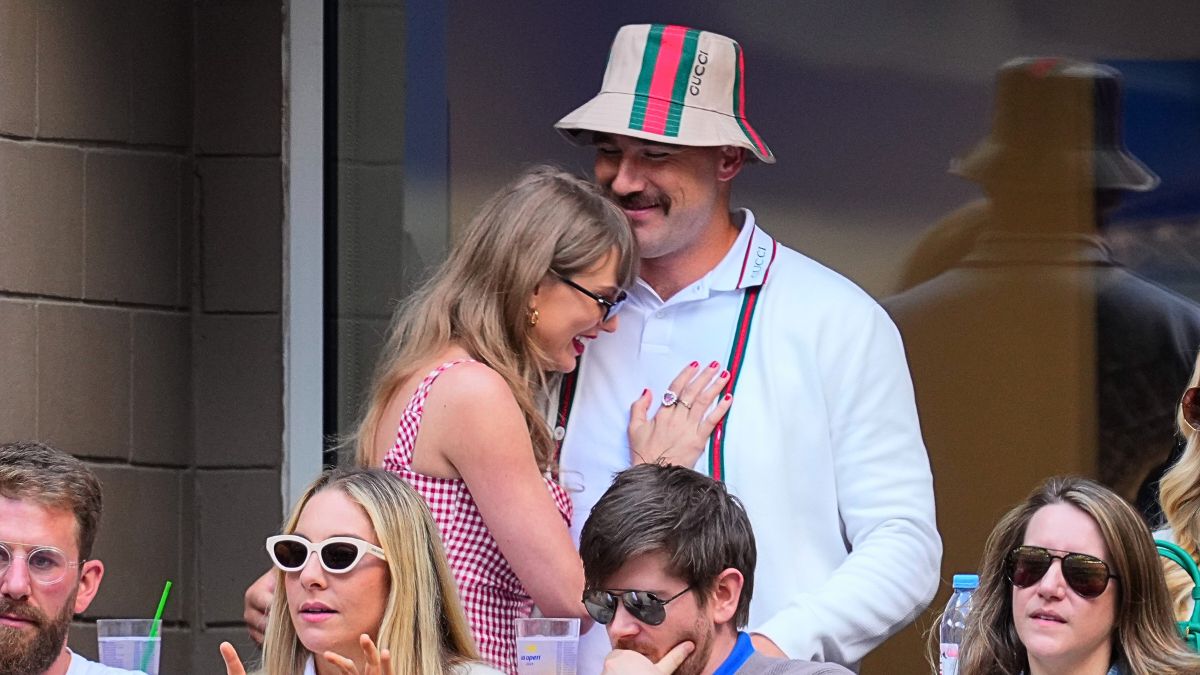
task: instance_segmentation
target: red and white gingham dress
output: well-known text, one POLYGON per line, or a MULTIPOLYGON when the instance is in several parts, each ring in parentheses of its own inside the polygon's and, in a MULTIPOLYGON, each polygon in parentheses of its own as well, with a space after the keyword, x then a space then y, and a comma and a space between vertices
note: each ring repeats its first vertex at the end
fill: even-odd
MULTIPOLYGON (((403 413, 394 446, 384 458, 383 466, 404 478, 425 498, 440 531, 450 566, 455 577, 468 621, 482 657, 498 668, 510 673, 516 672, 514 619, 530 617, 534 604, 491 535, 464 480, 432 477, 411 471, 413 451, 429 391, 439 375, 453 366, 474 360, 461 359, 442 364, 425 377, 417 388, 403 413)), ((569 528, 573 506, 567 493, 561 485, 547 477, 546 485, 569 528)))

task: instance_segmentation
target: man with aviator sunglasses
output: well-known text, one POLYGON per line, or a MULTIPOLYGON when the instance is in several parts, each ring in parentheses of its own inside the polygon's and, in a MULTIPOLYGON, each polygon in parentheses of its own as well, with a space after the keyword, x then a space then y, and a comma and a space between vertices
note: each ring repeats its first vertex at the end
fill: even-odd
POLYGON ((606 628, 613 650, 604 661, 605 675, 678 673, 682 675, 732 674, 819 675, 850 673, 838 664, 772 658, 756 652, 748 634, 738 631, 748 620, 757 557, 753 531, 742 504, 722 484, 688 468, 646 463, 620 473, 592 510, 582 530, 580 546, 586 584, 583 602, 592 619, 606 628))
POLYGON ((117 675, 137 672, 103 666, 72 652, 67 645, 67 632, 73 615, 87 609, 98 591, 105 567, 99 560, 90 559, 99 524, 102 504, 100 484, 91 470, 74 457, 40 442, 21 442, 0 444, 0 675, 117 675))

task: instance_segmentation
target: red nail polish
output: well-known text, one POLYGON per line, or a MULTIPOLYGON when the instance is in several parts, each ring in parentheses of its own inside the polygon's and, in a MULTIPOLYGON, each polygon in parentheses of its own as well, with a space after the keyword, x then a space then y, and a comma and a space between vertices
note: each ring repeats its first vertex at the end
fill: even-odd
POLYGON ((714 368, 718 367, 719 363, 719 362, 714 360, 709 364, 709 368, 714 368))
POLYGON ((720 373, 720 379, 724 379, 729 377, 729 372, 724 370, 720 373))
POLYGON ((648 388, 644 388, 642 394, 642 396, 646 396, 649 392, 648 388))
POLYGON ((727 401, 731 400, 732 396, 732 395, 727 393, 727 394, 724 395, 724 400, 727 401))
POLYGON ((692 368, 699 366, 698 361, 693 361, 692 363, 691 361, 690 367, 694 367, 692 368))

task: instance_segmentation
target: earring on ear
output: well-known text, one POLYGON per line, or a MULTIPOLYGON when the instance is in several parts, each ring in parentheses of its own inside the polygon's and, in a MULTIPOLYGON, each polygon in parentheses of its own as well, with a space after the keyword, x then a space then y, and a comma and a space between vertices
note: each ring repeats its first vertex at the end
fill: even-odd
POLYGON ((529 324, 531 327, 536 325, 540 317, 539 312, 536 308, 531 308, 529 312, 528 319, 529 324))

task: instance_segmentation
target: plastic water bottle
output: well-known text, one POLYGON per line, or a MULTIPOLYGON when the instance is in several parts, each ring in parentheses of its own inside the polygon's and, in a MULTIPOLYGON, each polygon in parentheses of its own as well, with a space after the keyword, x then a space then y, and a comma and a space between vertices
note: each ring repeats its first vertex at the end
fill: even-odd
POLYGON ((956 574, 953 578, 953 593, 947 605, 940 624, 940 675, 956 675, 958 668, 958 658, 967 616, 971 606, 971 599, 974 591, 978 586, 978 574, 956 574))

